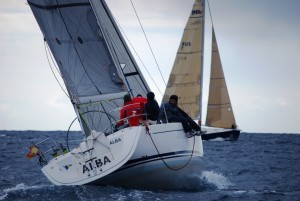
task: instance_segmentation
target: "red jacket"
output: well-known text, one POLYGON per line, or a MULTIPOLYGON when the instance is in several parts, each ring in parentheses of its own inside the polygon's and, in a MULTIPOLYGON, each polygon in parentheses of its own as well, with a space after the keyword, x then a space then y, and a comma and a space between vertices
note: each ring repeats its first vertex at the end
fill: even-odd
POLYGON ((132 102, 139 103, 143 103, 145 105, 147 103, 147 99, 143 97, 136 97, 132 99, 132 102))
POLYGON ((117 124, 120 126, 124 124, 124 122, 125 121, 121 120, 127 117, 131 117, 128 119, 129 121, 130 126, 138 126, 140 122, 139 120, 142 119, 141 113, 142 115, 143 113, 144 103, 133 99, 132 101, 125 103, 123 107, 120 112, 120 119, 121 121, 117 124))

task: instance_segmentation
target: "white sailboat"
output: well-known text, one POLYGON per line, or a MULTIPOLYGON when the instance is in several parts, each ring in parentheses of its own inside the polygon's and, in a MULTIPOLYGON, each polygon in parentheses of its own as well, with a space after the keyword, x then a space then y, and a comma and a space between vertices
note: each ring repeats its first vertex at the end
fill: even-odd
MULTIPOLYGON (((185 27, 181 41, 179 46, 174 64, 171 72, 163 99, 163 101, 167 101, 171 94, 175 94, 179 96, 178 104, 194 119, 201 125, 202 113, 202 108, 203 66, 204 44, 204 22, 196 17, 199 11, 204 11, 205 7, 201 1, 196 0, 193 6, 191 15, 185 27)), ((202 131, 207 133, 201 136, 203 140, 208 140, 218 138, 222 138, 228 140, 237 140, 241 131, 236 128, 236 123, 231 105, 223 71, 217 43, 213 29, 212 49, 211 72, 209 97, 207 115, 205 126, 201 126, 202 131)))
POLYGON ((120 119, 119 109, 123 104, 123 96, 129 93, 133 98, 138 94, 145 96, 150 90, 121 34, 107 5, 104 0, 62 0, 58 1, 48 0, 27 0, 43 34, 44 39, 52 53, 66 87, 67 92, 79 121, 84 138, 76 148, 68 150, 51 139, 46 139, 40 142, 33 142, 28 157, 38 156, 42 167, 42 171, 51 182, 56 185, 75 185, 92 184, 111 185, 147 189, 166 189, 193 188, 194 184, 198 182, 203 166, 203 150, 201 137, 186 138, 181 123, 173 123, 150 125, 148 133, 143 125, 127 127, 115 132, 113 127, 120 119), (53 149, 56 153, 49 154, 53 149))

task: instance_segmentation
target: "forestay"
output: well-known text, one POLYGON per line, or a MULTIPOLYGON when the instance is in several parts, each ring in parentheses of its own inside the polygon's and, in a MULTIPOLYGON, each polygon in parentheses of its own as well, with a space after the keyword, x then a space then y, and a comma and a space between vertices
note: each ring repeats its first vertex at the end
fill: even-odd
POLYGON ((111 132, 110 124, 119 118, 119 113, 110 112, 123 104, 122 96, 129 92, 134 96, 138 94, 146 95, 149 89, 136 64, 133 57, 130 53, 126 44, 115 23, 111 14, 103 0, 71 0, 27 0, 39 25, 44 37, 55 59, 67 89, 75 110, 80 120, 81 126, 87 136, 93 130, 111 132))

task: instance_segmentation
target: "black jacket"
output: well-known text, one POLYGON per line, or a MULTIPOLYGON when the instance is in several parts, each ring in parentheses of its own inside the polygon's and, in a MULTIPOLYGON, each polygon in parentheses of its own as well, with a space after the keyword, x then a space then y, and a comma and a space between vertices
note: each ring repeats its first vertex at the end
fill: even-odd
POLYGON ((159 106, 156 100, 149 100, 151 101, 147 100, 149 101, 145 104, 145 107, 146 119, 151 119, 149 120, 156 121, 158 119, 159 113, 159 106))
POLYGON ((168 119, 169 119, 174 116, 181 116, 187 118, 189 117, 187 113, 185 112, 180 108, 176 105, 172 105, 168 102, 166 103, 164 103, 160 108, 160 118, 161 120, 165 120, 165 116, 166 114, 168 119))

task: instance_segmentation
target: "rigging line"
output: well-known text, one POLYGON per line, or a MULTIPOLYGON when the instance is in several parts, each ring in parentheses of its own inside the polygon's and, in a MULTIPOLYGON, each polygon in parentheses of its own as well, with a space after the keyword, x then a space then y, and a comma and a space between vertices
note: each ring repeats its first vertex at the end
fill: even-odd
MULTIPOLYGON (((48 51, 47 51, 49 54, 53 64, 55 66, 56 70, 62 79, 64 83, 66 86, 67 91, 70 93, 68 90, 68 84, 65 80, 62 73, 61 73, 57 64, 56 63, 54 57, 53 59, 53 54, 52 54, 48 43, 46 42, 43 43, 46 44, 47 48, 48 51)), ((65 89, 63 89, 64 93, 68 94, 69 93, 65 92, 65 89)), ((71 96, 67 95, 69 99, 71 98, 69 97, 71 96)))
MULTIPOLYGON (((74 47, 74 49, 82 66, 82 67, 85 72, 87 76, 94 85, 94 86, 99 93, 102 94, 102 93, 98 87, 94 82, 89 74, 86 69, 86 68, 83 63, 82 59, 79 54, 77 48, 76 48, 74 43, 72 43, 74 47)), ((63 16, 61 10, 61 8, 59 8, 57 9, 62 21, 64 26, 65 26, 67 33, 72 40, 72 36, 70 32, 63 16)), ((101 106, 104 112, 106 113, 105 107, 101 104, 101 106)), ((56 0, 56 4, 59 5, 58 0, 56 0)), ((79 115, 81 116, 79 109, 78 111, 79 115)), ((87 136, 90 134, 86 133, 84 134, 87 136)), ((89 128, 88 129, 90 132, 89 128)))
POLYGON ((61 77, 62 77, 62 75, 59 70, 58 66, 57 66, 55 61, 54 60, 53 56, 52 56, 50 48, 47 42, 45 41, 44 40, 44 45, 48 46, 47 47, 47 50, 46 54, 48 52, 52 62, 56 69, 56 70, 61 77))
MULTIPOLYGON (((112 50, 113 50, 116 56, 116 60, 117 59, 119 64, 121 63, 118 56, 117 51, 117 49, 116 50, 115 46, 117 47, 117 45, 111 37, 111 36, 108 31, 109 30, 105 30, 107 31, 107 34, 109 38, 112 45, 110 46, 112 46, 112 50)), ((132 85, 129 85, 128 81, 126 77, 123 69, 121 67, 122 73, 124 76, 124 78, 127 82, 129 87, 129 91, 133 90, 132 89, 132 85)), ((147 92, 147 88, 146 91, 138 79, 134 76, 133 76, 134 78, 137 82, 141 88, 146 94, 147 92)), ((143 81, 141 79, 139 80, 143 81)), ((137 91, 136 88, 135 91, 137 91)), ((142 77, 138 77, 140 78, 142 77)))
POLYGON ((214 25, 212 17, 210 5, 209 0, 207 0, 209 11, 211 21, 212 25, 213 29, 214 27, 214 25))
POLYGON ((78 118, 77 116, 71 123, 68 129, 66 136, 66 143, 68 151, 70 152, 69 146, 69 142, 68 144, 69 140, 69 132, 71 128, 71 127, 73 124, 78 118))
MULTIPOLYGON (((210 7, 209 0, 207 0, 209 9, 210 16, 212 25, 212 34, 215 39, 216 44, 217 44, 217 40, 215 34, 214 25, 212 17, 211 9, 210 7)), ((223 78, 225 82, 225 87, 226 89, 226 84, 224 72, 222 66, 222 60, 221 63, 221 69, 223 73, 223 78)), ((230 98, 229 97, 229 102, 230 102, 230 98)), ((221 61, 221 56, 220 59, 221 61)), ((231 107, 232 109, 232 104, 231 107)), ((212 77, 211 79, 213 79, 212 77)), ((232 103, 228 103, 230 104, 232 103)), ((217 47, 218 49, 218 46, 217 47)))
POLYGON ((149 76, 156 87, 161 95, 163 95, 158 86, 149 72, 142 60, 135 49, 127 36, 118 22, 115 18, 114 19, 118 26, 121 31, 127 40, 129 44, 134 51, 138 58, 142 64, 143 67, 146 71, 148 75, 149 76))
MULTIPOLYGON (((94 82, 91 78, 91 77, 87 71, 80 56, 79 55, 78 51, 74 43, 73 41, 73 43, 74 49, 83 68, 86 74, 90 80, 92 82, 99 93, 102 94, 102 93, 98 88, 94 82)), ((73 39, 71 34, 66 23, 64 18, 61 12, 60 8, 58 8, 58 12, 61 18, 63 23, 70 38, 71 39, 73 39)), ((57 5, 59 5, 58 0, 56 0, 57 5)))
POLYGON ((51 70, 57 82, 61 88, 62 90, 69 99, 70 97, 69 96, 66 92, 63 87, 60 83, 57 77, 56 76, 51 64, 49 58, 47 51, 46 44, 45 43, 47 42, 44 42, 45 51, 48 63, 51 70))
POLYGON ((139 18, 136 10, 132 1, 133 0, 130 0, 131 3, 136 15, 140 25, 145 37, 149 47, 151 51, 153 57, 155 61, 161 76, 163 81, 165 85, 166 87, 167 85, 161 71, 155 56, 152 49, 147 37, 143 27, 139 18))
MULTIPOLYGON (((91 77, 87 71, 87 70, 83 63, 82 58, 81 58, 77 49, 74 43, 73 41, 73 43, 74 49, 82 66, 82 67, 85 72, 87 76, 94 85, 94 86, 99 93, 102 94, 102 93, 98 87, 94 82, 91 77)), ((59 15, 60 16, 63 23, 66 29, 67 33, 72 40, 72 36, 70 32, 63 16, 61 10, 61 8, 57 8, 59 15)), ((101 104, 103 111, 106 113, 105 107, 101 104)), ((56 4, 59 5, 58 0, 56 0, 56 4)), ((78 111, 79 113, 80 115, 80 111, 78 111)), ((85 135, 88 136, 88 134, 85 135)))
POLYGON ((182 166, 177 168, 174 168, 172 167, 168 164, 167 163, 160 152, 159 151, 153 139, 152 135, 149 131, 145 131, 147 132, 145 133, 149 135, 152 142, 158 154, 165 165, 165 166, 171 170, 175 171, 183 169, 189 164, 194 154, 195 144, 196 139, 195 139, 196 137, 194 136, 194 139, 192 152, 190 156, 188 161, 182 166))
POLYGON ((106 12, 108 17, 112 24, 112 25, 115 29, 116 33, 120 40, 121 44, 123 44, 125 50, 128 54, 129 58, 133 64, 133 66, 136 70, 137 74, 138 73, 143 84, 146 89, 147 93, 150 90, 149 87, 145 81, 142 74, 141 74, 140 70, 137 65, 132 54, 131 53, 125 41, 122 36, 122 35, 117 27, 117 25, 114 20, 113 21, 112 15, 106 3, 102 0, 101 2, 106 12))

